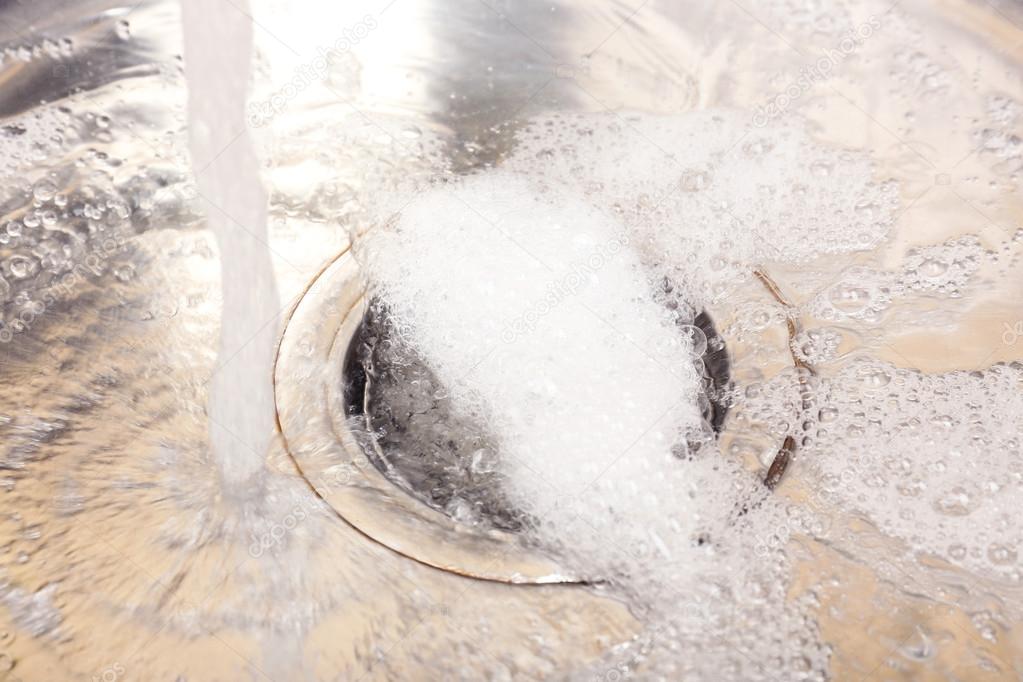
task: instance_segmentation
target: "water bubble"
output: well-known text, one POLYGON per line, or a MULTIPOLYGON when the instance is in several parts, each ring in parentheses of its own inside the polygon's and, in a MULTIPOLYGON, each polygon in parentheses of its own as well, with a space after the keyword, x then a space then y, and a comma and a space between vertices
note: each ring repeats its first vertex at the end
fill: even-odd
POLYGON ((5 263, 5 268, 12 279, 24 279, 35 275, 39 269, 39 265, 37 261, 29 256, 21 255, 13 255, 5 263))
POLYGON ((47 180, 43 180, 35 184, 33 188, 33 196, 37 201, 42 202, 50 201, 55 196, 57 189, 53 183, 47 180))
POLYGON ((890 383, 891 379, 890 375, 882 369, 873 369, 861 373, 861 379, 864 384, 870 388, 876 389, 885 387, 890 383))
POLYGON ((820 422, 825 423, 832 422, 838 419, 839 412, 836 408, 830 407, 820 409, 819 414, 819 418, 820 422))
POLYGON ((499 460, 496 452, 488 449, 479 449, 472 453, 470 464, 470 470, 476 475, 492 473, 498 469, 499 460))
POLYGON ((924 661, 934 656, 936 652, 936 648, 932 640, 917 626, 915 635, 912 636, 901 645, 899 649, 900 654, 909 659, 917 661, 924 661))
POLYGON ((871 303, 871 295, 868 290, 850 283, 842 283, 832 287, 827 298, 836 310, 848 314, 859 312, 865 309, 871 303))
POLYGON ((831 162, 823 161, 817 161, 811 164, 810 169, 812 174, 818 177, 827 177, 832 173, 834 166, 831 162))
POLYGON ((743 149, 744 152, 747 157, 753 158, 761 156, 773 149, 774 144, 771 140, 763 138, 759 138, 750 141, 744 144, 743 149))
POLYGON ((948 264, 940 260, 929 258, 924 260, 920 267, 921 272, 924 276, 934 278, 943 275, 948 269, 948 264))
POLYGON ((711 184, 711 176, 709 171, 701 169, 692 169, 684 172, 681 177, 679 183, 681 189, 686 192, 697 192, 705 189, 711 184))
POLYGON ((934 509, 943 514, 950 516, 965 516, 970 514, 976 509, 977 499, 973 496, 962 486, 955 486, 934 500, 934 509))
MULTIPOLYGON (((874 221, 881 213, 881 208, 876 202, 861 202, 856 205, 854 209, 861 219, 868 221, 874 221)), ((867 239, 871 239, 871 235, 864 235, 867 239)))
POLYGON ((948 556, 955 561, 963 561, 967 556, 967 548, 961 544, 953 544, 948 549, 948 556))
POLYGON ((988 547, 987 556, 992 563, 1001 566, 1009 565, 1015 563, 1017 559, 1017 551, 1013 548, 1003 544, 993 543, 988 547))
POLYGON ((116 279, 122 282, 127 282, 134 278, 135 274, 135 267, 130 263, 126 263, 124 264, 120 264, 114 267, 113 274, 116 279))
POLYGON ((698 357, 703 355, 707 349, 707 338, 703 330, 696 326, 692 325, 683 325, 680 329, 683 336, 689 340, 692 353, 698 357))

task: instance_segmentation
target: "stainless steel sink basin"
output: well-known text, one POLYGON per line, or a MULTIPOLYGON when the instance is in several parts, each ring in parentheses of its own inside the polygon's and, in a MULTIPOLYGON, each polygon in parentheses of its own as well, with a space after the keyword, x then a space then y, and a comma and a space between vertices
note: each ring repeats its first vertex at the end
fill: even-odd
MULTIPOLYGON (((1023 268, 1020 264, 1020 122, 991 109, 992 96, 1023 102, 1023 6, 1013 2, 660 2, 499 2, 495 0, 400 0, 352 3, 214 0, 252 16, 256 54, 247 128, 237 131, 255 144, 269 201, 266 245, 280 296, 263 327, 278 341, 273 377, 276 417, 265 469, 242 485, 225 480, 209 452, 209 387, 228 358, 218 355, 222 305, 219 254, 205 219, 222 208, 197 189, 196 177, 215 168, 225 149, 211 149, 206 164, 193 169, 188 148, 179 7, 169 0, 133 2, 44 0, 0 3, 0 165, 4 216, 0 223, 0 448, 0 679, 204 680, 646 679, 646 660, 616 658, 616 647, 644 634, 643 616, 594 577, 567 571, 556 558, 511 534, 467 528, 408 495, 375 469, 345 429, 341 375, 347 348, 365 309, 363 282, 350 243, 373 227, 368 207, 384 196, 405 196, 438 172, 428 159, 444 157, 450 178, 500 164, 515 147, 515 133, 532 117, 553 112, 678 114, 720 105, 763 117, 799 112, 821 142, 871 152, 884 178, 898 181, 901 206, 892 236, 876 250, 801 264, 763 264, 782 301, 758 280, 710 312, 728 343, 733 382, 740 388, 792 369, 791 336, 820 326, 842 329, 834 356, 865 354, 928 373, 978 369, 1023 358, 1023 268), (913 289, 876 314, 834 316, 834 306, 862 269, 897 272, 916 249, 971 235, 1005 258, 984 260, 954 293, 913 289), (735 335, 740 320, 768 311, 756 337, 735 335), (783 309, 797 310, 798 328, 787 328, 783 309)), ((1022 673, 1018 586, 898 559, 896 546, 855 515, 835 515, 843 543, 792 537, 792 596, 810 594, 821 639, 831 647, 831 679, 1017 679, 1022 673)), ((770 426, 732 413, 719 436, 724 449, 765 473, 783 442, 770 426)), ((775 492, 797 507, 814 494, 795 466, 775 492)), ((776 661, 747 661, 769 680, 776 661)), ((241 236, 259 231, 236 220, 241 236)))

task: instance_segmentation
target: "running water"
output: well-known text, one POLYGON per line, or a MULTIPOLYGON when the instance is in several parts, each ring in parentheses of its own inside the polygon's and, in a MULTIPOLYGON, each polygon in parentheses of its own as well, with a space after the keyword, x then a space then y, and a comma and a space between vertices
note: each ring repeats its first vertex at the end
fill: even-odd
POLYGON ((271 432, 273 405, 271 366, 279 299, 266 240, 267 195, 258 173, 259 166, 245 118, 245 103, 249 84, 252 53, 252 26, 246 0, 233 4, 185 0, 182 5, 188 93, 189 149, 200 195, 204 200, 210 229, 214 232, 220 253, 223 307, 218 358, 211 382, 208 407, 210 446, 226 489, 238 491, 261 471, 271 432))
MULTIPOLYGON (((1021 318, 1023 231, 1018 229, 1023 101, 1008 24, 974 3, 750 2, 745 9, 803 48, 800 55, 733 4, 649 3, 624 24, 616 3, 563 2, 497 16, 475 2, 330 3, 248 0, 258 25, 223 2, 185 5, 193 167, 185 156, 176 2, 149 0, 134 10, 92 16, 96 3, 67 3, 43 20, 48 3, 7 3, 4 53, 0 149, 5 218, 0 224, 0 361, 3 365, 0 477, 0 677, 8 678, 199 679, 580 679, 1002 679, 1018 676, 1023 492, 1021 318), (286 298, 347 244, 350 230, 385 331, 370 359, 390 380, 367 382, 372 415, 391 415, 377 462, 410 473, 407 489, 477 539, 495 523, 599 586, 504 587, 421 566, 360 536, 310 491, 282 451, 262 475, 271 405, 267 378, 278 310, 269 261, 302 254, 298 268, 279 268, 276 286, 286 298), (253 41, 258 54, 253 107, 265 194, 242 116, 253 41), (781 482, 770 491, 761 483, 788 437, 798 442, 781 482), (705 373, 712 350, 728 357, 727 378, 714 394, 705 373), (220 243, 224 297, 217 293, 214 235, 220 243), (693 317, 701 309, 713 322, 710 339, 693 317), (709 398, 728 418, 707 425, 709 398)), ((360 473, 333 460, 344 406, 307 391, 281 392, 282 403, 315 446, 292 453, 305 474, 339 488, 360 473)), ((337 394, 347 373, 305 339, 337 330, 312 314, 289 327, 296 357, 337 394)), ((428 556, 434 527, 383 513, 380 522, 402 527, 428 556)))

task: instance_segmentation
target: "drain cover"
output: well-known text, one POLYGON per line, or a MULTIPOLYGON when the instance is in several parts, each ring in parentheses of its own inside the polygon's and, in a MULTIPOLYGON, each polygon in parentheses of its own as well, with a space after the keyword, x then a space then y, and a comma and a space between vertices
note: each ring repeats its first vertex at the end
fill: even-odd
MULTIPOLYGON (((323 270, 291 313, 279 346, 274 375, 277 416, 284 443, 304 477, 340 518, 374 540, 414 560, 461 575, 511 583, 554 583, 591 582, 588 578, 565 571, 554 558, 529 543, 521 530, 531 522, 502 495, 495 446, 473 422, 455 413, 442 385, 421 360, 403 353, 396 363, 394 330, 388 329, 378 307, 366 301, 355 259, 346 251, 323 270)), ((730 366, 728 351, 708 314, 679 316, 680 332, 706 339, 703 412, 712 432, 719 432, 725 419, 730 366)))
POLYGON ((510 583, 580 583, 588 580, 563 569, 556 560, 526 542, 523 535, 492 525, 488 527, 465 524, 417 496, 417 486, 396 484, 397 479, 384 474, 373 448, 366 441, 364 424, 355 425, 350 409, 355 381, 347 381, 344 373, 367 309, 357 265, 350 253, 345 252, 323 270, 291 313, 282 336, 274 369, 275 399, 278 421, 284 444, 306 481, 342 520, 384 546, 421 563, 464 576, 510 583))
MULTIPOLYGON (((347 355, 344 373, 347 414, 361 418, 369 435, 365 441, 370 461, 389 480, 415 498, 460 523, 517 533, 530 525, 530 519, 514 508, 502 491, 498 448, 488 433, 470 419, 458 414, 443 383, 439 380, 413 348, 402 342, 381 302, 372 300, 347 355)), ((707 348, 703 355, 704 376, 701 403, 706 421, 715 433, 720 432, 727 412, 725 398, 730 366, 724 341, 706 311, 693 316, 680 312, 677 316, 681 334, 701 334, 698 344, 707 348)))
POLYGON ((502 494, 501 477, 497 465, 499 454, 489 435, 468 419, 456 412, 444 386, 415 352, 396 341, 398 335, 378 302, 371 302, 347 358, 345 370, 346 409, 350 415, 362 417, 370 435, 368 456, 378 470, 396 485, 426 504, 460 522, 513 532, 520 531, 527 522, 502 494))

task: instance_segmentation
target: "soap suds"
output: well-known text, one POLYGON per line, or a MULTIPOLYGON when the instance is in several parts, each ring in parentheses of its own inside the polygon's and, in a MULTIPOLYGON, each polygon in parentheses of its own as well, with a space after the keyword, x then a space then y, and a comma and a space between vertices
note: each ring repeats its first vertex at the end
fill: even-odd
POLYGON ((649 626, 645 635, 617 650, 603 665, 620 674, 641 666, 646 674, 720 676, 729 679, 824 679, 828 656, 803 599, 787 599, 789 559, 781 548, 751 558, 751 550, 785 526, 785 510, 741 460, 720 452, 706 410, 706 337, 693 325, 694 315, 744 281, 765 260, 804 262, 824 254, 873 248, 887 236, 898 195, 893 184, 876 182, 869 158, 820 146, 792 122, 753 130, 739 112, 721 111, 674 117, 556 116, 531 122, 519 135, 519 147, 496 170, 437 183, 378 214, 381 225, 355 244, 374 295, 410 353, 430 367, 462 418, 495 443, 502 485, 535 539, 575 569, 625 598, 649 626))

